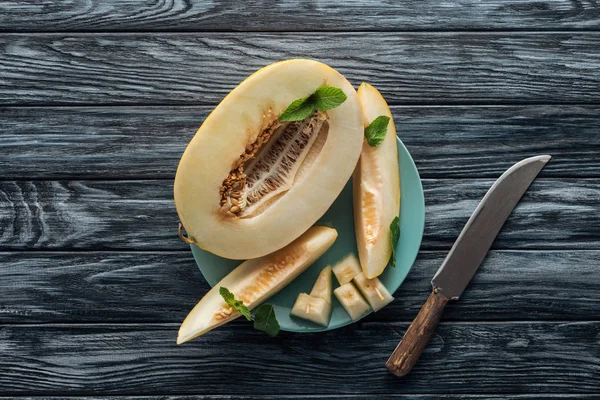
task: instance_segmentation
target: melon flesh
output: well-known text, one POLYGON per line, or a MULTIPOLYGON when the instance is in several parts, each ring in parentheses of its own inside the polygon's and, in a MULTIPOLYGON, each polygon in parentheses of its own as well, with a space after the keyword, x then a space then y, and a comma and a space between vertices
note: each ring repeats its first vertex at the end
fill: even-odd
POLYGON ((321 298, 327 302, 331 303, 332 297, 332 266, 326 266, 320 273, 310 293, 310 296, 321 298))
POLYGON ((178 344, 186 342, 226 323, 242 315, 226 304, 219 292, 220 287, 225 287, 234 294, 236 300, 242 300, 247 307, 251 310, 282 289, 313 263, 333 244, 337 237, 337 231, 331 228, 319 226, 314 226, 297 239, 287 246, 272 254, 257 259, 249 260, 241 264, 211 289, 190 312, 180 327, 177 339, 178 344))
POLYGON ((335 264, 332 268, 333 272, 337 279, 340 285, 350 282, 355 276, 361 272, 361 268, 360 264, 355 255, 351 253, 335 264))
POLYGON ((335 70, 320 62, 299 59, 272 64, 253 74, 232 91, 206 119, 184 152, 177 170, 174 187, 174 196, 178 215, 192 242, 202 248, 219 256, 234 259, 250 259, 264 256, 286 246, 313 225, 331 205, 351 176, 361 151, 364 122, 357 93, 347 80, 335 70), (277 118, 293 101, 310 95, 323 84, 340 88, 348 97, 341 105, 325 112, 316 111, 303 121, 281 122, 277 118))
POLYGON ((371 147, 366 140, 363 142, 361 156, 353 176, 353 203, 358 252, 361 266, 366 278, 370 279, 379 276, 388 264, 392 253, 390 225, 394 218, 400 215, 400 178, 398 164, 398 154, 395 128, 390 110, 386 102, 378 91, 371 85, 364 83, 358 88, 358 95, 362 105, 365 127, 378 117, 384 115, 390 118, 385 139, 377 147, 371 147))
POLYGON ((311 321, 323 326, 328 326, 331 315, 332 307, 332 270, 331 266, 327 266, 320 273, 310 293, 300 293, 297 298, 295 303, 290 313, 293 316, 311 321))
POLYGON ((315 297, 305 293, 300 293, 290 313, 292 316, 310 321, 322 326, 328 326, 332 309, 331 301, 327 301, 319 297, 315 297))
POLYGON ((334 293, 336 297, 352 320, 355 322, 364 316, 370 311, 370 307, 352 282, 348 282, 335 289, 334 293))
POLYGON ((378 278, 368 279, 362 272, 353 278, 353 281, 369 304, 375 312, 381 309, 394 300, 388 290, 378 278))

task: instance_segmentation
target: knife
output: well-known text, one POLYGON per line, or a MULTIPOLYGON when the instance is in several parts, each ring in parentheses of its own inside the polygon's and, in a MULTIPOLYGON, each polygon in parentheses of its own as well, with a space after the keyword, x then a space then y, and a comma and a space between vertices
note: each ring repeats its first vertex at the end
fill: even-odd
POLYGON ((449 300, 458 300, 480 265, 504 223, 527 189, 538 174, 550 159, 549 154, 525 159, 512 166, 492 185, 469 219, 441 266, 431 281, 433 289, 429 297, 411 324, 400 342, 386 363, 388 370, 398 376, 404 376, 409 373, 426 347, 440 320, 444 309, 449 300))

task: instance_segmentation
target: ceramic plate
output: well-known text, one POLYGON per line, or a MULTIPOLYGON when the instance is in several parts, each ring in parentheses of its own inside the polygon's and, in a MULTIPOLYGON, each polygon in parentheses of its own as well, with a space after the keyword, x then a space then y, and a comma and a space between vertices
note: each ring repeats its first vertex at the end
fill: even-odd
MULTIPOLYGON (((350 252, 357 254, 357 249, 354 230, 352 202, 352 184, 350 180, 339 196, 327 212, 316 224, 330 226, 338 231, 339 236, 331 248, 306 271, 267 302, 273 305, 282 330, 296 332, 315 332, 335 329, 353 323, 334 295, 332 317, 327 328, 296 318, 292 318, 289 314, 299 292, 310 292, 318 274, 325 266, 334 264, 350 252)), ((401 233, 396 250, 396 268, 389 266, 379 278, 392 295, 398 289, 411 268, 419 249, 424 229, 424 197, 421 183, 416 166, 405 146, 398 139, 399 163, 401 182, 401 204, 400 223, 401 233)), ((192 245, 192 252, 201 272, 209 284, 213 286, 238 265, 241 261, 221 258, 192 245)), ((334 276, 334 289, 339 286, 334 276)), ((400 297, 402 293, 396 293, 394 297, 400 297)))

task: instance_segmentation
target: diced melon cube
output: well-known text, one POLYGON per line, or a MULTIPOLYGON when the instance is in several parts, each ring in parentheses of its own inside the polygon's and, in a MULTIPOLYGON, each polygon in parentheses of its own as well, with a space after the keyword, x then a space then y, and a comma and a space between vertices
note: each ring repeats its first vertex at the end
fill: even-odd
POLYGON ((353 321, 357 321, 370 311, 369 305, 359 292, 355 285, 350 282, 348 282, 339 287, 334 290, 335 295, 353 321))
POLYGON ((310 321, 323 326, 328 326, 331 314, 332 307, 331 302, 328 302, 321 298, 315 297, 305 293, 300 293, 291 311, 290 315, 310 321))
POLYGON ((379 310, 394 300, 394 299, 386 288, 378 278, 368 279, 363 272, 361 272, 353 278, 355 284, 373 309, 375 311, 379 310))
POLYGON ((341 286, 351 281, 357 274, 361 272, 361 268, 359 262, 357 258, 354 254, 350 254, 340 261, 332 268, 335 275, 341 286))

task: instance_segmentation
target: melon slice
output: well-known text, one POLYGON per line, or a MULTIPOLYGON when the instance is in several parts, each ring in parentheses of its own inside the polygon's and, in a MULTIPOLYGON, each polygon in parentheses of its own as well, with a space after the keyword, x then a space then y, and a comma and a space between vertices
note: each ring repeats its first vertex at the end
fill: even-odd
POLYGON ((327 266, 320 273, 311 291, 310 295, 305 293, 300 293, 290 313, 293 316, 311 321, 320 325, 325 326, 329 324, 332 308, 332 270, 331 266, 327 266))
POLYGON ((334 265, 333 271, 340 285, 350 282, 355 276, 361 272, 361 267, 358 260, 354 254, 350 254, 344 258, 334 265))
POLYGON ((385 137, 382 143, 375 147, 370 146, 366 140, 363 142, 361 156, 353 176, 353 201, 355 225, 359 258, 365 276, 370 279, 378 276, 383 272, 389 261, 392 254, 390 225, 395 217, 399 216, 400 206, 400 179, 398 161, 398 154, 395 128, 390 110, 386 102, 378 91, 371 85, 364 83, 358 88, 358 94, 361 102, 365 120, 365 127, 379 116, 388 116, 390 120, 385 137))
POLYGON ((355 90, 343 76, 325 64, 310 60, 297 59, 272 64, 251 75, 226 96, 204 122, 189 144, 179 163, 174 185, 174 197, 178 215, 191 241, 200 247, 219 256, 234 259, 247 259, 261 257, 285 246, 302 234, 322 216, 339 194, 352 174, 361 152, 364 123, 359 99, 355 90), (277 118, 295 100, 309 96, 324 84, 341 89, 348 98, 340 105, 324 112, 316 111, 302 121, 282 122, 277 118))
POLYGON ((369 279, 361 272, 352 279, 369 304, 374 311, 378 311, 394 300, 388 290, 378 278, 369 279))
POLYGON ((370 307, 352 282, 348 282, 335 289, 334 293, 336 297, 352 320, 356 321, 365 315, 370 311, 370 307))
POLYGON ((321 298, 304 293, 300 293, 290 313, 291 315, 299 318, 308 320, 322 326, 328 326, 331 314, 332 307, 331 303, 321 298))
POLYGON ((326 266, 320 273, 311 291, 310 295, 314 297, 318 297, 330 303, 332 299, 332 266, 326 266))
POLYGON ((241 264, 211 289, 190 312, 180 327, 177 339, 178 344, 186 342, 226 323, 242 315, 226 304, 219 292, 220 286, 228 289, 251 310, 279 291, 305 270, 316 260, 333 244, 337 237, 337 230, 326 227, 317 226, 311 228, 297 239, 287 246, 274 253, 257 259, 249 260, 241 264))

